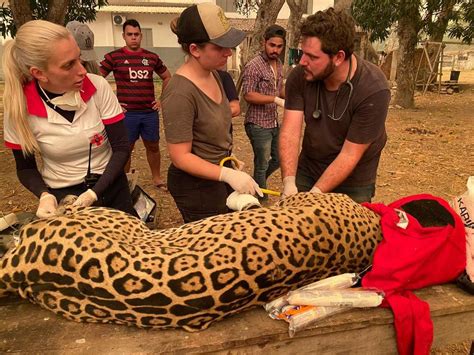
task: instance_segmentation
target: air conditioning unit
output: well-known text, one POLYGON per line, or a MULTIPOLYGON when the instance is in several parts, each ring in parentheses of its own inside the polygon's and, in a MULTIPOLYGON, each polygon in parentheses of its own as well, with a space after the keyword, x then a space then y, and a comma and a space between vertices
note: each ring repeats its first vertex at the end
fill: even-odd
POLYGON ((112 21, 114 25, 118 26, 122 26, 123 24, 126 20, 126 16, 121 14, 113 14, 112 17, 112 21))

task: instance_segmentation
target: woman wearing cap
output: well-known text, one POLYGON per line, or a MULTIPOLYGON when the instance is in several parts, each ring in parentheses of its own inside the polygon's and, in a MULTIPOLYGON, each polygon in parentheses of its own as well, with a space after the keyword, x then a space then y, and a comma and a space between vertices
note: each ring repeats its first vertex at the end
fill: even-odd
POLYGON ((94 34, 87 25, 78 21, 71 21, 67 23, 66 28, 70 31, 74 38, 80 50, 80 55, 81 63, 84 67, 88 73, 96 74, 101 76, 99 66, 97 62, 97 56, 94 49, 94 34))
POLYGON ((186 8, 177 20, 170 25, 178 37, 178 41, 188 56, 188 60, 178 69, 163 92, 162 99, 162 108, 166 138, 171 162, 168 173, 168 187, 183 217, 185 223, 227 212, 226 199, 232 189, 241 193, 262 194, 255 181, 247 174, 241 171, 219 166, 219 162, 230 154, 232 143, 230 131, 232 117, 229 105, 216 70, 224 65, 231 54, 231 49, 237 46, 245 38, 245 33, 229 26, 221 8, 211 3, 203 3, 186 8))
POLYGON ((28 22, 20 27, 15 39, 4 44, 3 67, 5 78, 3 101, 5 109, 4 126, 4 137, 6 146, 12 149, 20 182, 40 199, 37 214, 40 218, 54 216, 58 201, 66 195, 71 194, 79 196, 74 205, 87 206, 95 204, 116 208, 135 215, 126 177, 123 168, 129 157, 129 147, 126 131, 122 121, 124 116, 121 107, 106 80, 99 76, 87 73, 80 61, 80 51, 74 39, 66 28, 46 21, 38 20, 28 22), (39 170, 34 156, 41 156, 42 164, 39 170))

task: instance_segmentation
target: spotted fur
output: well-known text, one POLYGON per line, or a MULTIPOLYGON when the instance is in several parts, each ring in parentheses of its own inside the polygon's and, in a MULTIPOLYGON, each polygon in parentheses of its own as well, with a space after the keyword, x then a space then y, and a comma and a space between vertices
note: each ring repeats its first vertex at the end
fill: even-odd
POLYGON ((26 225, 21 232, 19 245, 7 253, 0 262, 0 293, 13 292, 58 314, 74 321, 123 324, 155 328, 172 328, 181 327, 189 331, 205 329, 213 322, 253 306, 265 303, 296 287, 330 276, 347 272, 358 272, 370 263, 376 245, 381 239, 379 216, 354 202, 345 195, 300 193, 281 202, 276 206, 216 216, 175 228, 158 231, 149 229, 137 219, 119 211, 103 208, 67 208, 65 214, 54 218, 38 220, 26 225))

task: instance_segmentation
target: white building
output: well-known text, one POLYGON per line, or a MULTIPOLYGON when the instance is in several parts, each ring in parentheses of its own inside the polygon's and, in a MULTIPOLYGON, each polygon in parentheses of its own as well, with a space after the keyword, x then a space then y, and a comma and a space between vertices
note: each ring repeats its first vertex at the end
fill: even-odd
MULTIPOLYGON (((210 0, 163 0, 159 1, 145 0, 136 1, 116 0, 109 0, 109 6, 99 8, 95 22, 88 24, 95 35, 95 48, 99 58, 103 58, 103 54, 121 47, 125 44, 122 38, 122 24, 127 19, 136 19, 141 25, 143 36, 142 46, 159 54, 162 59, 172 72, 184 61, 184 54, 177 42, 177 38, 171 31, 169 25, 171 20, 178 16, 187 7, 195 3, 208 2, 210 0)), ((223 8, 232 24, 252 30, 256 14, 254 13, 247 17, 238 13, 235 9, 233 0, 217 0, 209 2, 215 3, 223 8)), ((319 10, 324 9, 334 4, 334 0, 308 0, 308 13, 313 13, 319 10)), ((278 15, 278 20, 287 20, 290 12, 286 2, 278 15)), ((228 69, 238 68, 238 53, 228 63, 228 69)), ((0 37, 0 56, 2 53, 2 44, 4 39, 0 37)))

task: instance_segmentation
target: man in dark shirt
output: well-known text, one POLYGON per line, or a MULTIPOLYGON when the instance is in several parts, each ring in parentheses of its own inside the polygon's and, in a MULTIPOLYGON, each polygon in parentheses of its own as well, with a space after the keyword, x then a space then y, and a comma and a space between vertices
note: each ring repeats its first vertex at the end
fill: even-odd
MULTIPOLYGON (((117 96, 125 112, 125 124, 127 128, 132 151, 135 143, 141 135, 146 151, 147 159, 151 169, 153 182, 156 187, 166 190, 166 186, 161 177, 160 170, 161 158, 159 144, 159 122, 158 111, 161 105, 155 99, 153 77, 153 71, 163 80, 162 89, 166 86, 172 75, 157 54, 141 48, 142 32, 139 24, 136 20, 130 19, 123 24, 123 36, 126 46, 106 54, 104 59, 100 64, 101 74, 105 77, 112 71, 117 85, 117 96)), ((130 160, 125 170, 130 169, 130 160)))
POLYGON ((355 23, 347 13, 330 8, 308 17, 302 25, 301 30, 303 54, 298 66, 292 70, 286 83, 286 96, 285 111, 280 135, 279 148, 283 182, 283 196, 288 196, 301 191, 345 193, 357 202, 370 201, 375 192, 376 173, 382 150, 387 140, 385 124, 390 98, 390 91, 385 76, 378 67, 353 54, 355 31, 355 23), (304 132, 302 148, 298 158, 303 121, 306 125, 304 132))

